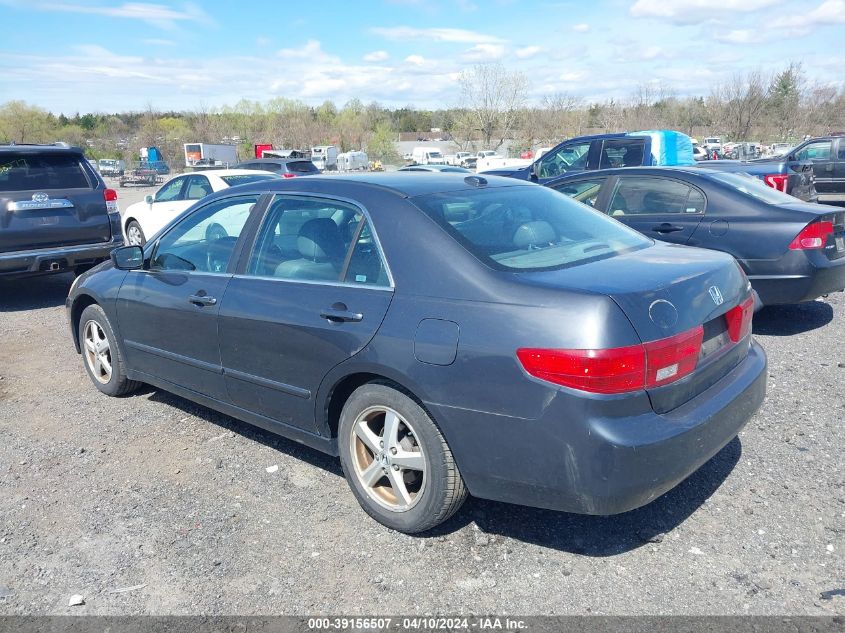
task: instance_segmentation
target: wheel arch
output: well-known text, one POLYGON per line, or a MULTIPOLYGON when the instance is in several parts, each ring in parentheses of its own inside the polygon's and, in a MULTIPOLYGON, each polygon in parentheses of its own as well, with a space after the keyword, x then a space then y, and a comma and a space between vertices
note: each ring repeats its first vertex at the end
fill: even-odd
POLYGON ((337 438, 341 412, 345 404, 354 391, 364 384, 373 383, 379 383, 388 385, 402 392, 416 402, 432 419, 437 424, 436 420, 424 403, 422 394, 405 379, 395 375, 392 371, 377 367, 366 367, 348 371, 326 379, 320 390, 317 402, 317 425, 331 438, 337 438))
POLYGON ((79 325, 82 313, 89 305, 99 305, 99 302, 93 296, 83 293, 77 296, 73 301, 70 312, 70 321, 71 329, 74 345, 77 353, 81 353, 81 346, 79 338, 79 325))

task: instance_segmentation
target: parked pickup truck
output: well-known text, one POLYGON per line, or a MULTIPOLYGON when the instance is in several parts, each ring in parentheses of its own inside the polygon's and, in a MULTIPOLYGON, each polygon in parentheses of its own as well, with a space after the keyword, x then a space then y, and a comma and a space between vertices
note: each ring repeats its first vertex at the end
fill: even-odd
POLYGON ((818 202, 845 205, 845 132, 828 136, 809 139, 789 150, 787 156, 793 160, 800 161, 808 161, 812 163, 815 181, 815 186, 818 196, 818 202))
MULTIPOLYGON (((706 160, 697 162, 696 166, 737 173, 744 173, 758 178, 771 187, 805 201, 812 202, 820 201, 814 181, 814 163, 794 151, 788 155, 742 161, 738 160, 706 160)), ((843 174, 843 185, 845 185, 845 174, 843 174)))
POLYGON ((570 172, 604 168, 652 165, 652 137, 647 135, 640 136, 623 133, 576 137, 562 142, 553 148, 529 165, 522 167, 508 167, 489 170, 485 170, 485 174, 505 176, 544 183, 570 172))

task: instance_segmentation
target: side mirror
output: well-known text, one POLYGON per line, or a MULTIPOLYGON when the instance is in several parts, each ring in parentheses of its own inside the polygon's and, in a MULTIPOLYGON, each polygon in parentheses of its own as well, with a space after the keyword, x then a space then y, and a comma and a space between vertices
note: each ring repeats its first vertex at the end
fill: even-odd
POLYGON ((531 166, 531 171, 530 175, 531 179, 539 179, 541 171, 541 159, 536 160, 531 166))
POLYGON ((144 255, 142 247, 137 245, 133 245, 113 249, 110 256, 115 267, 120 270, 135 270, 142 269, 144 264, 144 255))
POLYGON ((148 194, 144 197, 144 201, 148 204, 152 204, 154 201, 154 196, 150 194, 148 194))

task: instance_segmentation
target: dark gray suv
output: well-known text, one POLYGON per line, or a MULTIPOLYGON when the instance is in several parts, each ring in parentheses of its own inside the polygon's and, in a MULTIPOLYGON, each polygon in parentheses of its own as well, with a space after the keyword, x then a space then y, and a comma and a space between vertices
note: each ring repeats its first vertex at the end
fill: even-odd
POLYGON ((89 164, 80 148, 58 145, 0 145, 0 277, 6 277, 69 271, 80 272, 108 258, 112 249, 123 244, 117 201, 117 192, 107 188, 103 180, 89 164))

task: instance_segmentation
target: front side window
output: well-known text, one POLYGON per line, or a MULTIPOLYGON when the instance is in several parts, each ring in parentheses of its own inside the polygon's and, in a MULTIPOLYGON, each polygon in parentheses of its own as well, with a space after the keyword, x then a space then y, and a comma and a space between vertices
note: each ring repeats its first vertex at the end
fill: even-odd
POLYGON ((831 141, 820 141, 816 142, 810 143, 796 153, 796 160, 816 160, 823 161, 830 160, 831 152, 831 141))
POLYGON ((705 197, 698 189, 679 181, 656 177, 621 177, 616 186, 608 208, 608 213, 614 216, 652 214, 688 214, 703 213, 705 205, 705 197))
POLYGON ((589 206, 594 207, 603 183, 605 182, 606 178, 593 178, 589 179, 555 185, 552 188, 572 198, 589 206))
POLYGON ((189 179, 185 199, 190 200, 198 200, 214 192, 207 177, 203 176, 191 176, 189 179))
POLYGON ((277 196, 268 210, 247 270, 247 275, 266 276, 291 280, 320 281, 347 281, 351 283, 375 285, 388 285, 382 258, 365 217, 359 208, 341 201, 303 196, 277 196))
POLYGON ((155 195, 155 202, 168 202, 182 199, 182 189, 186 179, 185 177, 180 177, 172 180, 165 184, 155 195))
POLYGON ((582 143, 575 143, 566 145, 556 152, 549 152, 540 159, 540 178, 548 178, 558 176, 572 170, 580 170, 586 168, 591 142, 584 142, 582 143))
POLYGON ((413 198, 412 202, 483 263, 494 269, 519 272, 561 269, 615 256, 650 246, 653 242, 639 233, 546 187, 512 186, 425 195, 413 198))
POLYGON ((173 270, 216 273, 222 273, 226 271, 236 243, 245 225, 251 211, 258 199, 258 194, 221 199, 201 207, 183 219, 161 238, 151 261, 151 270, 173 270))

